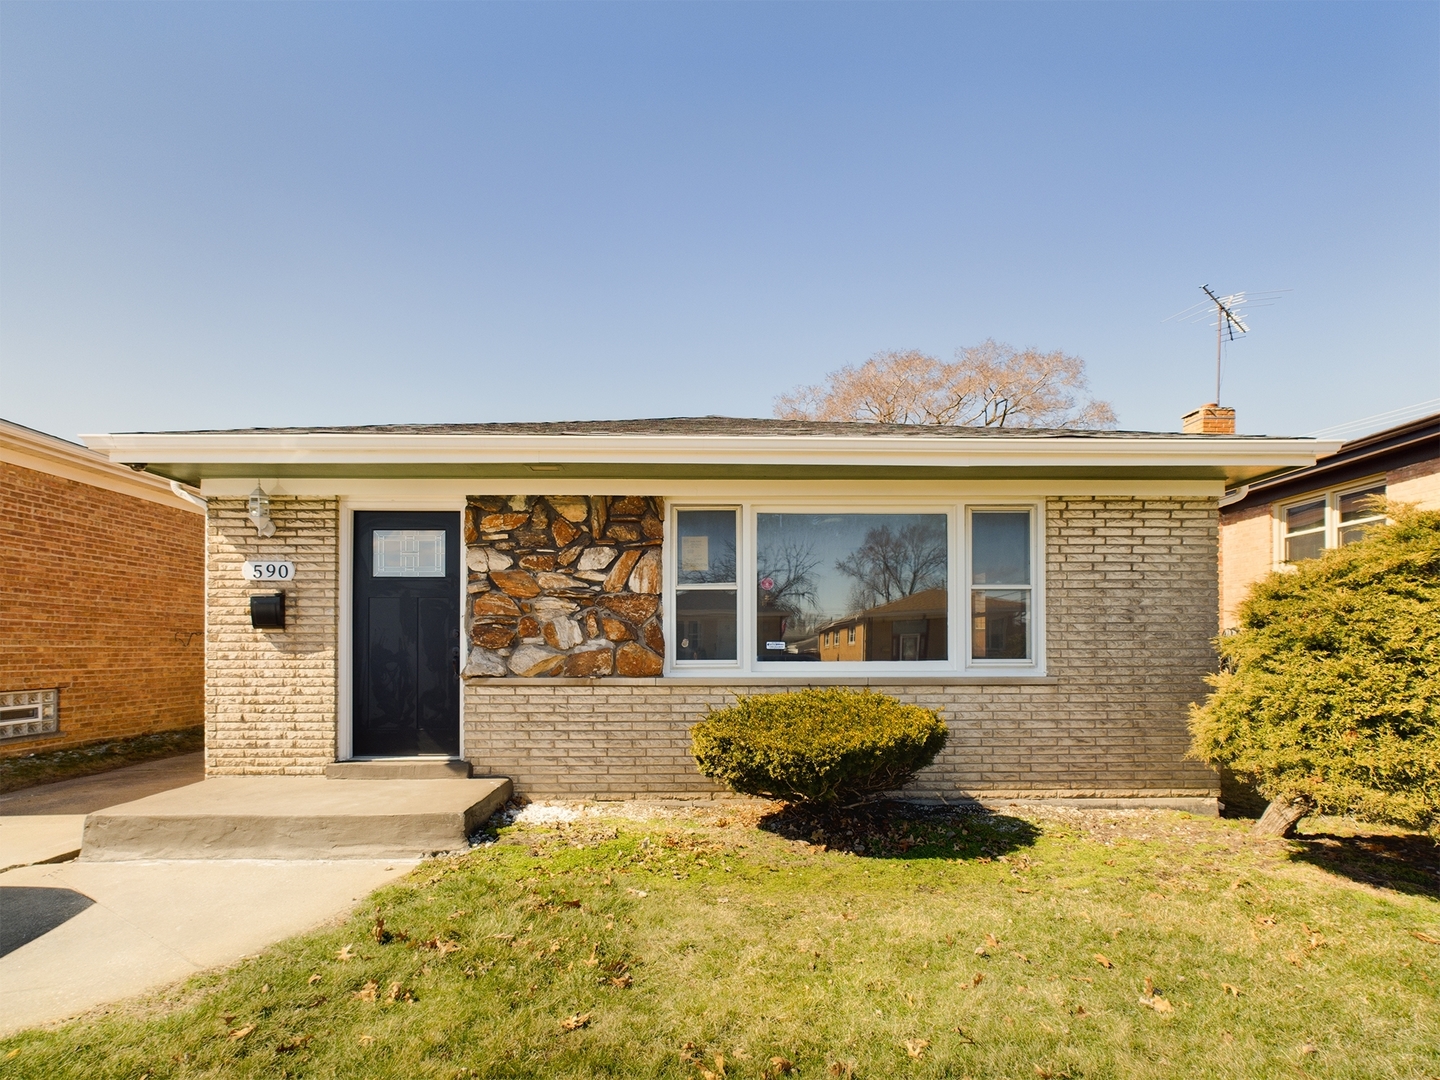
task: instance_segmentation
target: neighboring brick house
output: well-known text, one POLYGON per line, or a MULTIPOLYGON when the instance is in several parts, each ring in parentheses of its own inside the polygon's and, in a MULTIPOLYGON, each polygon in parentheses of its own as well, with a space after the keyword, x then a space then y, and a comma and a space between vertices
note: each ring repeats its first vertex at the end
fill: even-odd
POLYGON ((1237 488, 1226 496, 1221 508, 1221 628, 1236 626, 1238 609, 1257 580, 1282 567, 1361 538, 1366 528, 1384 517, 1373 508, 1372 497, 1379 496, 1431 509, 1440 508, 1440 414, 1433 414, 1343 443, 1337 450, 1318 459, 1315 465, 1237 488))
POLYGON ((1219 784, 1212 770, 1188 758, 1187 705, 1204 697, 1218 619, 1218 503, 1226 488, 1306 465, 1335 446, 1306 439, 815 423, 711 417, 561 424, 478 424, 107 435, 86 440, 115 460, 198 486, 208 501, 207 773, 323 775, 336 761, 459 758, 536 798, 714 795, 689 756, 689 725, 737 696, 822 684, 870 687, 941 710, 952 731, 948 748, 913 790, 940 796, 1124 799, 1214 809, 1219 784), (875 638, 862 656, 830 647, 831 631, 868 619, 875 638))
POLYGON ((0 420, 0 550, 5 551, 0 588, 0 757, 197 726, 203 721, 204 510, 176 494, 168 481, 118 465, 85 447, 0 420))

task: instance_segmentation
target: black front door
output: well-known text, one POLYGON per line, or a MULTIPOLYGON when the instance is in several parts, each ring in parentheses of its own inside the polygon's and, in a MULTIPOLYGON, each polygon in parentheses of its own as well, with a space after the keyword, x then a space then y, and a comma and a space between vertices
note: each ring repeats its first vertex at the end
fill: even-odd
POLYGON ((459 751, 459 723, 460 521, 457 513, 355 512, 354 582, 354 695, 353 740, 355 756, 456 755, 459 751))

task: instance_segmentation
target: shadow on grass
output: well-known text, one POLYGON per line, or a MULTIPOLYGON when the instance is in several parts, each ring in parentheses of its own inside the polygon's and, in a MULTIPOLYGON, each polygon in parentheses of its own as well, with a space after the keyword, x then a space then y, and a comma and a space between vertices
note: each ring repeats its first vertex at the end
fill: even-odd
POLYGON ((946 858, 986 860, 1034 845, 1041 831, 1027 821, 975 807, 938 807, 895 800, 882 800, 850 808, 825 811, 791 805, 765 815, 758 823, 758 828, 790 840, 800 840, 832 850, 847 851, 863 857, 899 859, 946 858))
POLYGON ((1309 863, 1339 876, 1374 886, 1440 899, 1440 845, 1424 834, 1400 834, 1340 835, 1329 833, 1308 833, 1292 837, 1291 858, 1309 863))

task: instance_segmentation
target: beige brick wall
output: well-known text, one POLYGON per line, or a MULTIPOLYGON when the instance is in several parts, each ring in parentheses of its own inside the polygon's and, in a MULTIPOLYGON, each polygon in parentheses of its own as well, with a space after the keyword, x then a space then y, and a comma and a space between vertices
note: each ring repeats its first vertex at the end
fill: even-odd
POLYGON ((1387 497, 1402 502, 1415 503, 1426 509, 1440 509, 1440 456, 1390 471, 1386 476, 1387 497))
MULTIPOLYGON (((952 797, 1214 797, 1219 783, 1211 769, 1187 759, 1186 706, 1205 694, 1204 674, 1213 669, 1218 602, 1216 500, 1065 497, 1047 503, 1046 626, 1050 682, 1025 684, 944 684, 886 685, 884 692, 941 710, 951 729, 950 747, 916 784, 917 790, 952 797)), ((665 680, 510 680, 468 680, 464 708, 466 754, 480 771, 511 776, 520 792, 535 797, 691 796, 717 793, 718 788, 698 775, 688 751, 688 728, 708 710, 732 702, 736 687, 665 680)), ((793 683, 743 686, 750 693, 795 688, 793 683)))
POLYGON ((207 537, 206 714, 206 774, 319 774, 336 757, 337 659, 339 604, 338 500, 273 497, 270 512, 277 529, 273 537, 261 539, 247 517, 245 499, 210 499, 207 537), (285 590, 287 627, 284 632, 256 630, 250 626, 249 595, 285 590), (244 581, 240 564, 252 558, 287 559, 295 564, 296 580, 284 586, 244 581))

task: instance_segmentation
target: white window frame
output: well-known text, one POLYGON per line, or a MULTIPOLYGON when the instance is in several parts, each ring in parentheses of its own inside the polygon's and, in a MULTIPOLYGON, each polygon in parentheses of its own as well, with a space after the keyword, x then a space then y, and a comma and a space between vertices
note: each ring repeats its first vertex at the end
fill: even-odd
POLYGON ((664 566, 663 621, 666 644, 664 677, 683 678, 729 674, 772 677, 777 681, 821 683, 833 678, 1045 676, 1045 507, 1043 499, 986 500, 891 499, 864 497, 841 501, 831 498, 708 500, 667 499, 662 557, 664 566), (755 578, 757 573, 757 520, 759 513, 914 514, 945 514, 947 533, 947 659, 923 661, 850 661, 812 662, 757 659, 755 578), (970 659, 970 514, 971 510, 1028 511, 1030 515, 1031 572, 1030 655, 1027 660, 970 659), (736 585, 737 657, 735 661, 675 660, 679 512, 694 510, 734 510, 737 514, 737 578, 736 585))
MULTIPOLYGON (((1273 564, 1278 569, 1291 568, 1298 564, 1286 560, 1286 545, 1287 537, 1286 516, 1289 510, 1306 503, 1324 500, 1323 550, 1331 550, 1339 547, 1340 519, 1340 500, 1345 496, 1376 487, 1386 489, 1387 479, 1384 473, 1330 488, 1315 490, 1275 504, 1273 515, 1273 564)), ((1374 520, 1377 524, 1389 520, 1382 515, 1374 520)))

